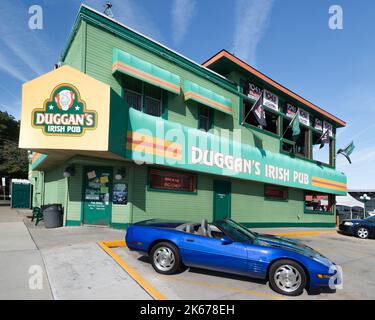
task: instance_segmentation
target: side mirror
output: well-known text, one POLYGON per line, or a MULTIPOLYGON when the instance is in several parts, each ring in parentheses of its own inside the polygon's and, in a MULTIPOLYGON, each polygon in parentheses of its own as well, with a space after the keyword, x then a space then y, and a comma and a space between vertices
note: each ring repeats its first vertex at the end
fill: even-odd
POLYGON ((233 243, 232 239, 231 239, 227 236, 223 236, 220 240, 222 243, 224 245, 233 243))

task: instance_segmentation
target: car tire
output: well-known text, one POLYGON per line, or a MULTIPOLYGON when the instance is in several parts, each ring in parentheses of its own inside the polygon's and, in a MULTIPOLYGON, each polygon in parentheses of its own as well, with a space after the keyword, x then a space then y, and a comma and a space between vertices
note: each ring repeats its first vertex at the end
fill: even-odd
POLYGON ((169 242, 160 242, 153 246, 150 252, 151 263, 155 271, 159 273, 168 275, 176 273, 180 269, 182 264, 180 254, 178 248, 173 244, 169 242))
POLYGON ((306 287, 307 281, 306 273, 302 266, 298 263, 292 260, 286 259, 282 259, 284 260, 279 260, 273 263, 269 269, 268 278, 271 289, 278 293, 289 296, 297 296, 303 293, 304 288, 306 287))
POLYGON ((361 239, 367 239, 369 236, 369 230, 365 227, 360 227, 358 228, 357 228, 356 232, 356 236, 361 239))

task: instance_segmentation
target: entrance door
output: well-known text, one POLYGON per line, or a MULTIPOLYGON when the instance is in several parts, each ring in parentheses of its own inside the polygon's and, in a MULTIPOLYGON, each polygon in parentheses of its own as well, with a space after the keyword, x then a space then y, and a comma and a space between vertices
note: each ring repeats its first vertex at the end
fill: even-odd
POLYGON ((100 225, 108 225, 110 221, 112 204, 111 193, 112 195, 112 173, 113 169, 109 167, 86 167, 84 171, 84 180, 83 221, 85 224, 100 225))
POLYGON ((231 214, 231 183, 226 181, 221 181, 218 180, 214 181, 214 202, 213 207, 214 211, 213 214, 214 220, 222 219, 226 217, 230 218, 231 214))

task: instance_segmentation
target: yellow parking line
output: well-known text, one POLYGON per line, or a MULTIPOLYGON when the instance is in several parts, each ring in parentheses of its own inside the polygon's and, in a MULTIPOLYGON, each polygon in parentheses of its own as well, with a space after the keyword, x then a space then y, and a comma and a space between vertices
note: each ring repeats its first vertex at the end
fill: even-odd
POLYGON ((278 233, 272 233, 273 235, 291 237, 308 236, 312 236, 324 234, 333 234, 338 233, 334 230, 330 230, 328 231, 315 231, 297 232, 278 233))
POLYGON ((272 294, 259 292, 255 291, 238 288, 234 288, 225 286, 202 281, 193 281, 189 279, 183 279, 182 277, 157 275, 156 277, 160 279, 164 279, 170 281, 182 282, 199 286, 201 286, 214 289, 221 289, 225 291, 233 292, 238 293, 243 293, 254 296, 259 297, 268 298, 274 300, 286 300, 286 298, 284 297, 272 294))
POLYGON ((111 257, 142 287, 150 296, 156 300, 166 300, 167 298, 154 287, 153 287, 151 283, 145 279, 133 268, 129 265, 115 252, 110 248, 119 247, 125 247, 126 245, 124 240, 115 240, 111 241, 104 241, 98 242, 98 245, 111 257))

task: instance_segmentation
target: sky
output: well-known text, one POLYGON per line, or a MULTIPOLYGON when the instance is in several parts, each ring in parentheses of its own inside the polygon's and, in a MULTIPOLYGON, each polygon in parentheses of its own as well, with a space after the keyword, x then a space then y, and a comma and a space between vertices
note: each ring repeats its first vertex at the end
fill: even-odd
MULTIPOLYGON (((293 91, 347 122, 347 126, 337 132, 337 148, 344 147, 353 140, 356 147, 351 157, 351 166, 343 156, 337 156, 337 170, 342 171, 347 175, 349 188, 375 188, 375 144, 373 136, 375 132, 375 39, 375 1, 331 0, 184 0, 112 0, 114 18, 201 64, 221 49, 226 49, 293 91), (329 27, 329 20, 333 14, 328 11, 332 5, 342 6, 343 28, 334 30, 329 27)), ((0 109, 20 118, 22 83, 51 70, 58 60, 68 38, 81 2, 77 0, 0 0, 0 109), (32 5, 40 5, 43 11, 43 29, 29 29, 29 20, 32 15, 28 12, 32 5)), ((103 12, 105 0, 90 0, 83 3, 103 12)))

